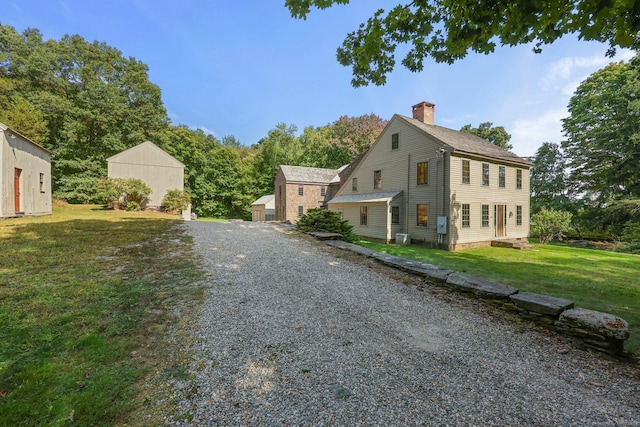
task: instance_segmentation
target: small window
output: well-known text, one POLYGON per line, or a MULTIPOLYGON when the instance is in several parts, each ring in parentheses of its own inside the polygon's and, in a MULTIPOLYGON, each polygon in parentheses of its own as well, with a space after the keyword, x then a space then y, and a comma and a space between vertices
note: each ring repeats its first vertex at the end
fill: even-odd
POLYGON ((462 160, 462 183, 465 184, 470 184, 470 161, 468 160, 462 160))
POLYGON ((394 133, 393 135, 392 133, 392 150, 398 149, 399 145, 399 135, 398 133, 394 133))
POLYGON ((367 225, 368 221, 368 214, 367 207, 365 206, 361 206, 360 209, 360 225, 367 225))
POLYGON ((391 209, 391 220, 392 224, 399 224, 400 220, 399 207, 397 206, 392 206, 391 209))
POLYGON ((489 205, 487 204, 483 204, 482 207, 482 227, 489 227, 489 205))
POLYGON ((522 207, 521 205, 517 205, 516 208, 516 225, 518 226, 522 226, 522 207))
POLYGON ((304 207, 302 206, 298 206, 298 215, 299 217, 303 215, 304 211, 304 207))
POLYGON ((469 228, 470 226, 470 204, 462 204, 462 227, 465 228, 469 228))
POLYGON ((302 185, 298 185, 298 195, 300 196, 304 195, 304 186, 302 185))
POLYGON ((516 189, 522 189, 522 169, 517 169, 516 172, 516 189))
POLYGON ((357 178, 353 177, 355 178, 352 178, 352 191, 357 191, 358 189, 358 185, 357 178))
POLYGON ((422 226, 427 227, 428 225, 428 205, 426 204, 418 204, 417 207, 417 226, 422 226))
POLYGON ((320 194, 321 196, 325 196, 326 194, 326 187, 324 186, 322 186, 320 190, 320 194))
POLYGON ((39 185, 40 193, 45 193, 44 186, 44 173, 40 173, 39 176, 39 185))
POLYGON ((282 185, 279 185, 279 197, 283 196, 282 195, 282 185))
POLYGON ((420 185, 424 184, 428 184, 428 162, 422 162, 417 164, 417 184, 420 185))
POLYGON ((483 163, 482 166, 482 185, 484 186, 488 186, 490 185, 489 180, 489 164, 485 163, 483 163))
POLYGON ((499 187, 504 188, 506 187, 506 173, 505 166, 499 166, 499 187))
POLYGON ((374 172, 374 189, 381 189, 382 187, 382 174, 381 170, 377 170, 375 171, 374 172))

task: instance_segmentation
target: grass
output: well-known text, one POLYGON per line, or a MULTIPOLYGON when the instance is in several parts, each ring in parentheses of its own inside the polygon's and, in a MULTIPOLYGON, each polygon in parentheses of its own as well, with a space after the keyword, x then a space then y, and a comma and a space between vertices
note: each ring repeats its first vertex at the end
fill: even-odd
POLYGON ((190 250, 189 239, 179 231, 175 217, 154 213, 133 213, 106 211, 96 206, 72 206, 56 207, 51 216, 0 221, 0 307, 0 425, 25 426, 38 425, 63 426, 73 423, 79 425, 111 425, 125 423, 130 413, 140 406, 139 383, 163 361, 156 358, 165 328, 176 319, 175 308, 184 308, 200 297, 202 290, 196 283, 201 274, 190 250))
POLYGON ((545 245, 536 244, 534 250, 517 250, 493 247, 474 249, 457 252, 450 252, 416 246, 387 245, 360 240, 359 244, 371 249, 448 268, 454 271, 463 272, 513 286, 523 291, 545 294, 568 299, 574 301, 577 306, 613 314, 626 320, 630 326, 631 335, 625 346, 628 352, 637 353, 640 349, 640 256, 590 249, 577 248, 561 243, 545 245))

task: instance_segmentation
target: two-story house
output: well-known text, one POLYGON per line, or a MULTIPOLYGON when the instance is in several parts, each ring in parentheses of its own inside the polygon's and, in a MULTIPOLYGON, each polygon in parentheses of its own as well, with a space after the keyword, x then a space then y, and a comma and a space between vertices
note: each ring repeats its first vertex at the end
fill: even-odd
POLYGON ((282 165, 277 172, 275 180, 275 215, 277 221, 288 221, 293 223, 310 209, 326 206, 326 202, 331 198, 331 192, 340 170, 296 166, 282 165))
POLYGON ((474 135, 434 125, 434 104, 423 102, 412 107, 413 118, 395 114, 379 137, 371 147, 335 196, 328 203, 329 209, 340 212, 354 227, 354 232, 362 236, 389 242, 396 238, 396 234, 409 234, 411 241, 450 250, 456 250, 489 245, 496 239, 527 239, 529 232, 530 191, 529 184, 529 170, 531 163, 474 135))

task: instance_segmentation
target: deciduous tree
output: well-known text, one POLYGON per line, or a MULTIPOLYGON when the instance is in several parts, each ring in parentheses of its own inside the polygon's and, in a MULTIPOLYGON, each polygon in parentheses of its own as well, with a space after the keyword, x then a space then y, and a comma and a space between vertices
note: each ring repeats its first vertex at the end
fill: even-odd
POLYGON ((533 159, 533 166, 530 171, 531 203, 531 207, 532 213, 538 213, 542 208, 562 210, 568 210, 569 200, 567 183, 566 178, 567 171, 563 154, 559 145, 555 143, 548 142, 544 142, 537 151, 533 159))
POLYGON ((514 147, 509 142, 512 136, 505 130, 503 126, 499 126, 493 127, 493 123, 489 122, 485 122, 480 124, 478 128, 474 128, 469 124, 465 125, 459 130, 476 135, 506 150, 510 150, 514 147))
POLYGON ((640 107, 640 58, 637 54, 630 62, 613 63, 594 73, 579 85, 568 106, 570 116, 563 120, 563 128, 566 139, 562 145, 570 170, 570 185, 575 193, 582 194, 603 204, 611 199, 640 198, 640 107))
MULTIPOLYGON (((493 52, 497 45, 514 45, 534 43, 536 52, 541 51, 542 45, 549 44, 567 34, 577 34, 580 39, 604 42, 610 45, 609 54, 613 55, 617 47, 628 48, 635 46, 640 28, 640 13, 638 2, 617 0, 605 1, 579 0, 542 2, 537 0, 524 0, 516 2, 505 0, 415 0, 406 4, 399 4, 387 11, 380 9, 355 31, 348 34, 337 52, 338 61, 343 65, 352 67, 352 86, 362 86, 371 83, 378 85, 385 84, 387 75, 396 65, 395 55, 400 45, 408 45, 408 51, 402 60, 402 65, 414 72, 423 70, 425 58, 430 57, 437 62, 451 63, 466 56, 470 51, 487 54, 493 52)), ((293 17, 305 19, 312 7, 323 9, 339 4, 347 4, 350 0, 286 0, 285 4, 293 17)))

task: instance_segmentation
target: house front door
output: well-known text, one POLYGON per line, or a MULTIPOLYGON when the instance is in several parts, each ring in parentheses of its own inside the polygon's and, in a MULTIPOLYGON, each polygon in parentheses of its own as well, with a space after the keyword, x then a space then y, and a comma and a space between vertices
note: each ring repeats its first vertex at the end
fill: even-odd
POLYGON ((20 212, 21 210, 21 204, 20 183, 20 179, 22 170, 17 168, 15 168, 14 173, 14 194, 15 212, 20 212))
POLYGON ((506 205, 500 204, 496 204, 494 207, 494 212, 496 231, 496 237, 503 237, 507 234, 505 233, 506 219, 506 205))

